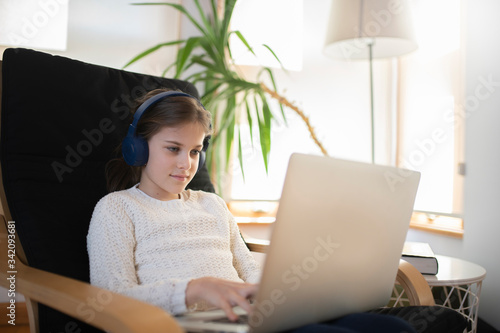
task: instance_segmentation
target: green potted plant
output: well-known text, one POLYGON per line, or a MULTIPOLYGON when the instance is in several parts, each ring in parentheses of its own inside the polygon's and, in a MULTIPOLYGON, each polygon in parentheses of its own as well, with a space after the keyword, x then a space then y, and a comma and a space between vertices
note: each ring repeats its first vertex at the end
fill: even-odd
MULTIPOLYGON (((202 83, 204 87, 200 100, 213 115, 213 126, 212 149, 208 159, 208 165, 218 182, 226 170, 234 142, 238 145, 238 159, 244 176, 243 157, 241 151, 242 137, 238 123, 243 111, 250 128, 250 140, 257 140, 260 145, 266 171, 271 147, 271 137, 272 121, 277 115, 273 114, 270 107, 270 98, 278 101, 281 111, 280 117, 286 120, 283 105, 297 112, 305 122, 313 139, 326 156, 327 152, 317 139, 313 129, 304 113, 285 98, 278 94, 276 84, 272 70, 266 66, 261 68, 256 82, 246 80, 236 71, 231 52, 230 36, 237 38, 245 45, 249 52, 255 53, 240 31, 230 31, 230 22, 236 0, 225 0, 222 8, 217 6, 217 0, 210 0, 210 11, 206 12, 202 7, 199 0, 194 0, 198 13, 198 19, 189 13, 183 5, 172 3, 140 3, 136 5, 165 5, 176 9, 188 18, 201 35, 188 38, 162 43, 149 48, 132 59, 125 67, 164 47, 179 46, 175 61, 164 69, 163 76, 171 69, 175 70, 175 78, 186 80, 196 84, 202 83), (252 138, 253 128, 258 128, 258 138, 252 138), (264 82, 268 81, 272 89, 264 82)), ((265 46, 273 55, 279 61, 270 47, 265 46)))

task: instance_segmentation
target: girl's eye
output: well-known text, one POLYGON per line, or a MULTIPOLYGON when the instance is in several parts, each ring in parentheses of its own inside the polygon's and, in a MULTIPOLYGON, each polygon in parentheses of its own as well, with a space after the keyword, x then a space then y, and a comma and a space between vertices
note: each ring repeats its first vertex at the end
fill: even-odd
POLYGON ((201 153, 201 150, 193 150, 192 153, 193 155, 197 155, 201 153))
POLYGON ((179 148, 177 147, 167 147, 168 150, 172 152, 178 152, 179 150, 179 148))

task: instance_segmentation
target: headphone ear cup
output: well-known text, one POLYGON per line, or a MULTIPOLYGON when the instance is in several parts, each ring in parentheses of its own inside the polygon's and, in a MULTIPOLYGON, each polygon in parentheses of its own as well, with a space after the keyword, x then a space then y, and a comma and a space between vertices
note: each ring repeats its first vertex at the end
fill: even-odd
POLYGON ((203 142, 203 147, 201 153, 200 151, 199 162, 197 172, 201 170, 201 169, 204 165, 206 161, 206 152, 208 148, 209 144, 210 137, 206 137, 203 142))
POLYGON ((142 166, 146 164, 148 160, 149 156, 149 148, 146 140, 139 136, 134 135, 133 132, 128 134, 122 143, 122 154, 126 163, 131 166, 142 166))
POLYGON ((201 170, 205 163, 206 159, 206 152, 203 150, 202 150, 199 155, 199 162, 197 172, 199 172, 201 170))

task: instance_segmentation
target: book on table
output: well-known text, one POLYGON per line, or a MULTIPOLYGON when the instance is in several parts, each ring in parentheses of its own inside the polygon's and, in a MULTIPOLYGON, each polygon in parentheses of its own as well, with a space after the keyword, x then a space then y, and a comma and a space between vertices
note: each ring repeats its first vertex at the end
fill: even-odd
POLYGON ((423 274, 434 275, 438 273, 438 262, 432 249, 428 243, 420 242, 405 242, 402 255, 402 259, 408 262, 414 266, 418 270, 423 274))

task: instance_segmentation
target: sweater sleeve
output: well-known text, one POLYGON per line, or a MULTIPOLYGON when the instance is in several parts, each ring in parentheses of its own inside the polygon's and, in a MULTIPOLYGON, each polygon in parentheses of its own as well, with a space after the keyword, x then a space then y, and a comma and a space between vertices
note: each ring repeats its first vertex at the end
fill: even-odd
POLYGON ((222 199, 219 197, 219 202, 223 207, 229 223, 231 242, 231 250, 233 254, 233 264, 241 279, 242 279, 246 282, 253 283, 258 283, 261 275, 261 270, 260 266, 255 259, 248 248, 243 239, 238 226, 233 216, 222 199))
POLYGON ((134 253, 136 242, 133 222, 127 214, 123 202, 114 197, 106 196, 96 206, 91 220, 87 237, 87 246, 89 258, 91 284, 115 292, 155 305, 160 307, 174 315, 187 311, 185 303, 185 292, 189 280, 171 279, 148 284, 140 284, 137 277, 134 253))

